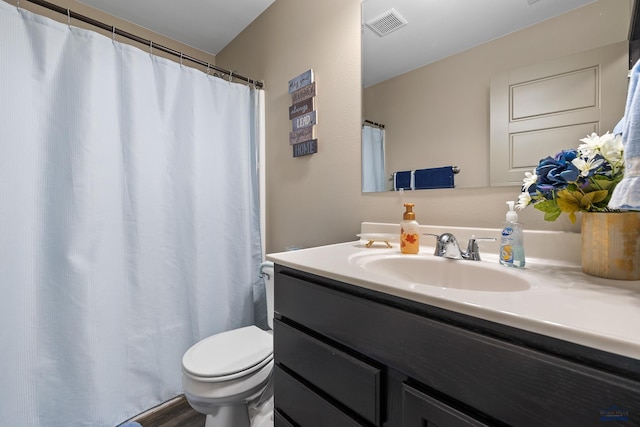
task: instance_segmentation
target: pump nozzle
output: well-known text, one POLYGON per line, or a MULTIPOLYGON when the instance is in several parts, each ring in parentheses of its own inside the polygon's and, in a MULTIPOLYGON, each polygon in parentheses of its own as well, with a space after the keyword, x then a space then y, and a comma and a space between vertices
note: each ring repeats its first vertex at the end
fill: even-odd
POLYGON ((404 206, 406 210, 404 214, 403 215, 403 219, 406 220, 415 220, 415 214, 412 210, 415 204, 411 203, 404 203, 404 206))
POLYGON ((517 222, 518 218, 518 216, 514 209, 515 202, 513 201, 507 201, 506 204, 508 205, 509 209, 506 215, 506 221, 513 222, 517 222))

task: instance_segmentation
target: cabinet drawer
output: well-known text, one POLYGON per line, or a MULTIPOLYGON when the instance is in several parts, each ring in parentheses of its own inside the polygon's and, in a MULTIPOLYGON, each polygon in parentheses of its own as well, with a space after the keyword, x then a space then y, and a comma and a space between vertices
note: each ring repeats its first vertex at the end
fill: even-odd
POLYGON ((361 425, 332 405, 316 393, 276 366, 274 369, 274 391, 275 399, 274 403, 277 411, 282 412, 297 425, 304 427, 360 427, 361 425))
POLYGON ((406 384, 403 384, 403 427, 443 426, 452 427, 487 427, 489 426, 461 412, 430 396, 425 394, 406 384))
POLYGON ((286 367, 313 385, 365 419, 376 426, 380 424, 380 393, 381 373, 380 369, 370 364, 306 334, 276 319, 274 323, 274 355, 276 362, 286 367))
POLYGON ((296 427, 287 420, 277 411, 274 411, 274 427, 296 427))

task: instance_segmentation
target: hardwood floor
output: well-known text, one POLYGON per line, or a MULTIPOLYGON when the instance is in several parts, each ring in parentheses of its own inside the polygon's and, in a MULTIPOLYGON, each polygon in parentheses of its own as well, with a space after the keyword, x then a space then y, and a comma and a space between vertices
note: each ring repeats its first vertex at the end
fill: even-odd
MULTIPOLYGON (((206 416, 194 410, 188 403, 184 394, 157 407, 140 414, 128 421, 139 423, 143 427, 205 427, 206 416)), ((260 402, 259 406, 250 408, 250 414, 252 422, 260 426, 273 426, 273 420, 272 416, 273 408, 273 400, 272 395, 267 395, 268 399, 260 402)))
POLYGON ((153 412, 141 414, 130 421, 136 421, 144 427, 204 427, 206 416, 192 409, 183 395, 177 399, 153 412))

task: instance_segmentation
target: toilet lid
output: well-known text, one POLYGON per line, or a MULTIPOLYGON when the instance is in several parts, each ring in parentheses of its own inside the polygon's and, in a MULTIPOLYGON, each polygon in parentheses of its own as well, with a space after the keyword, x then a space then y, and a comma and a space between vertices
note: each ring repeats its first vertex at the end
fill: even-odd
POLYGON ((200 377, 218 377, 230 375, 253 367, 271 356, 273 352, 273 339, 271 334, 255 326, 249 326, 242 328, 228 331, 205 338, 194 345, 184 354, 182 362, 184 370, 190 374, 200 377))

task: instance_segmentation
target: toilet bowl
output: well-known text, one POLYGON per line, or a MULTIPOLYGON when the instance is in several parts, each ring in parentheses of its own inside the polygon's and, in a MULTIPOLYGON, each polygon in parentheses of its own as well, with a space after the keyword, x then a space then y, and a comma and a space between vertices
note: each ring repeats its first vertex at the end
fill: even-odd
MULTIPOLYGON (((273 367, 273 338, 271 333, 254 326, 247 327, 226 331, 203 339, 187 350, 182 359, 183 385, 185 396, 191 407, 197 411, 207 415, 205 427, 251 427, 247 404, 261 395, 270 380, 273 367)), ((272 329, 273 309, 273 263, 265 262, 260 267, 260 273, 264 276, 266 288, 268 323, 272 329)))

